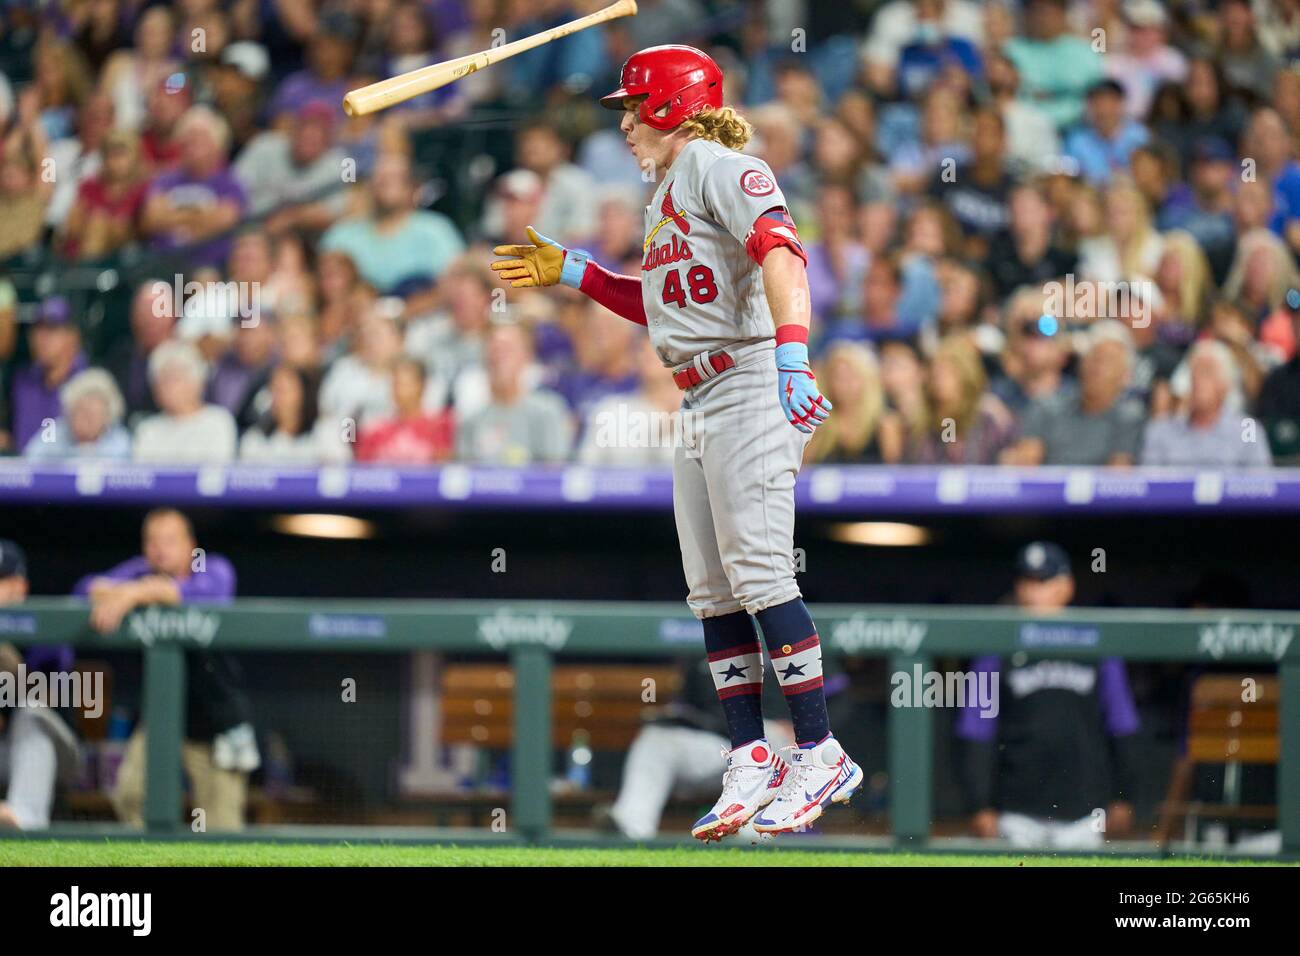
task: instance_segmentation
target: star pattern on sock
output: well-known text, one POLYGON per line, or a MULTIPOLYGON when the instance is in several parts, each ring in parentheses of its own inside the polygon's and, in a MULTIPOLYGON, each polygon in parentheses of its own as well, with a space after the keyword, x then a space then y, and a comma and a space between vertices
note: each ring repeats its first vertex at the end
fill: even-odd
POLYGON ((739 678, 743 679, 749 666, 739 666, 733 663, 722 674, 724 681, 734 678, 739 678))

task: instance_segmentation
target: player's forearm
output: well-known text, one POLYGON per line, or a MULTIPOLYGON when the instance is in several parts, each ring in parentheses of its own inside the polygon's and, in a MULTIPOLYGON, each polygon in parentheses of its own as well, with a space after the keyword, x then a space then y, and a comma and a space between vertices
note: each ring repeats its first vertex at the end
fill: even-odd
POLYGON ((810 318, 809 291, 805 269, 806 262, 801 249, 794 250, 788 244, 769 248, 755 260, 761 262, 765 292, 775 327, 773 355, 777 372, 778 400, 788 422, 800 431, 809 434, 825 420, 834 406, 820 391, 811 367, 808 347, 810 318))
POLYGON ((810 292, 803 260, 788 248, 778 247, 769 251, 763 260, 762 271, 765 292, 778 336, 778 345, 783 337, 788 338, 792 331, 797 336, 802 329, 802 340, 806 343, 811 319, 810 292), (790 327, 783 336, 780 332, 784 327, 790 327))
POLYGON ((642 296, 641 278, 613 273, 591 260, 587 260, 579 288, 583 293, 620 316, 644 326, 647 322, 642 296))

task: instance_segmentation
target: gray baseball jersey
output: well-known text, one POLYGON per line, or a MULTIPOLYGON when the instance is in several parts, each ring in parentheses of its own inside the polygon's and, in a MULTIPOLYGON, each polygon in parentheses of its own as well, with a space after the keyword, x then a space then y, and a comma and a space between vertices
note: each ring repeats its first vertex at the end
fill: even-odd
POLYGON ((807 438, 787 422, 778 399, 778 376, 773 356, 775 327, 763 286, 761 267, 749 257, 745 244, 758 218, 786 202, 765 162, 707 140, 693 140, 678 154, 646 211, 646 235, 642 269, 642 295, 650 337, 665 364, 679 366, 703 351, 726 348, 735 361, 734 369, 688 389, 683 396, 683 443, 676 448, 674 463, 674 508, 691 610, 700 618, 746 610, 751 614, 800 597, 793 563, 794 485, 807 438))
POLYGON ((689 142, 675 159, 646 210, 642 279, 642 296, 650 338, 664 363, 676 367, 699 353, 730 345, 772 338, 775 330, 763 287, 761 268, 747 254, 745 242, 756 221, 766 210, 787 205, 767 163, 708 140, 698 139, 689 142))

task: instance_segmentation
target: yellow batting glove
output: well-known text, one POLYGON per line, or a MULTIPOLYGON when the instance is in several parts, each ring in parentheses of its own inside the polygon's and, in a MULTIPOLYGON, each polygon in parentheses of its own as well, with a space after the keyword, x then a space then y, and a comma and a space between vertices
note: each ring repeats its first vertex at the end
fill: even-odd
POLYGON ((494 254, 507 257, 489 264, 502 280, 507 281, 515 288, 551 286, 562 282, 575 288, 579 287, 588 255, 580 250, 570 250, 537 232, 529 225, 527 233, 532 245, 502 245, 494 248, 494 254))

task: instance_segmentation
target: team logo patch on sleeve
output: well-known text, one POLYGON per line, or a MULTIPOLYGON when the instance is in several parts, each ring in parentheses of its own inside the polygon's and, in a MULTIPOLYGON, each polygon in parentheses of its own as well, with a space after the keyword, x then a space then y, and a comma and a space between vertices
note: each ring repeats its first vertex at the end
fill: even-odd
POLYGON ((750 169, 741 174, 740 185, 743 191, 750 196, 759 197, 770 195, 775 191, 776 185, 772 177, 758 169, 750 169))

